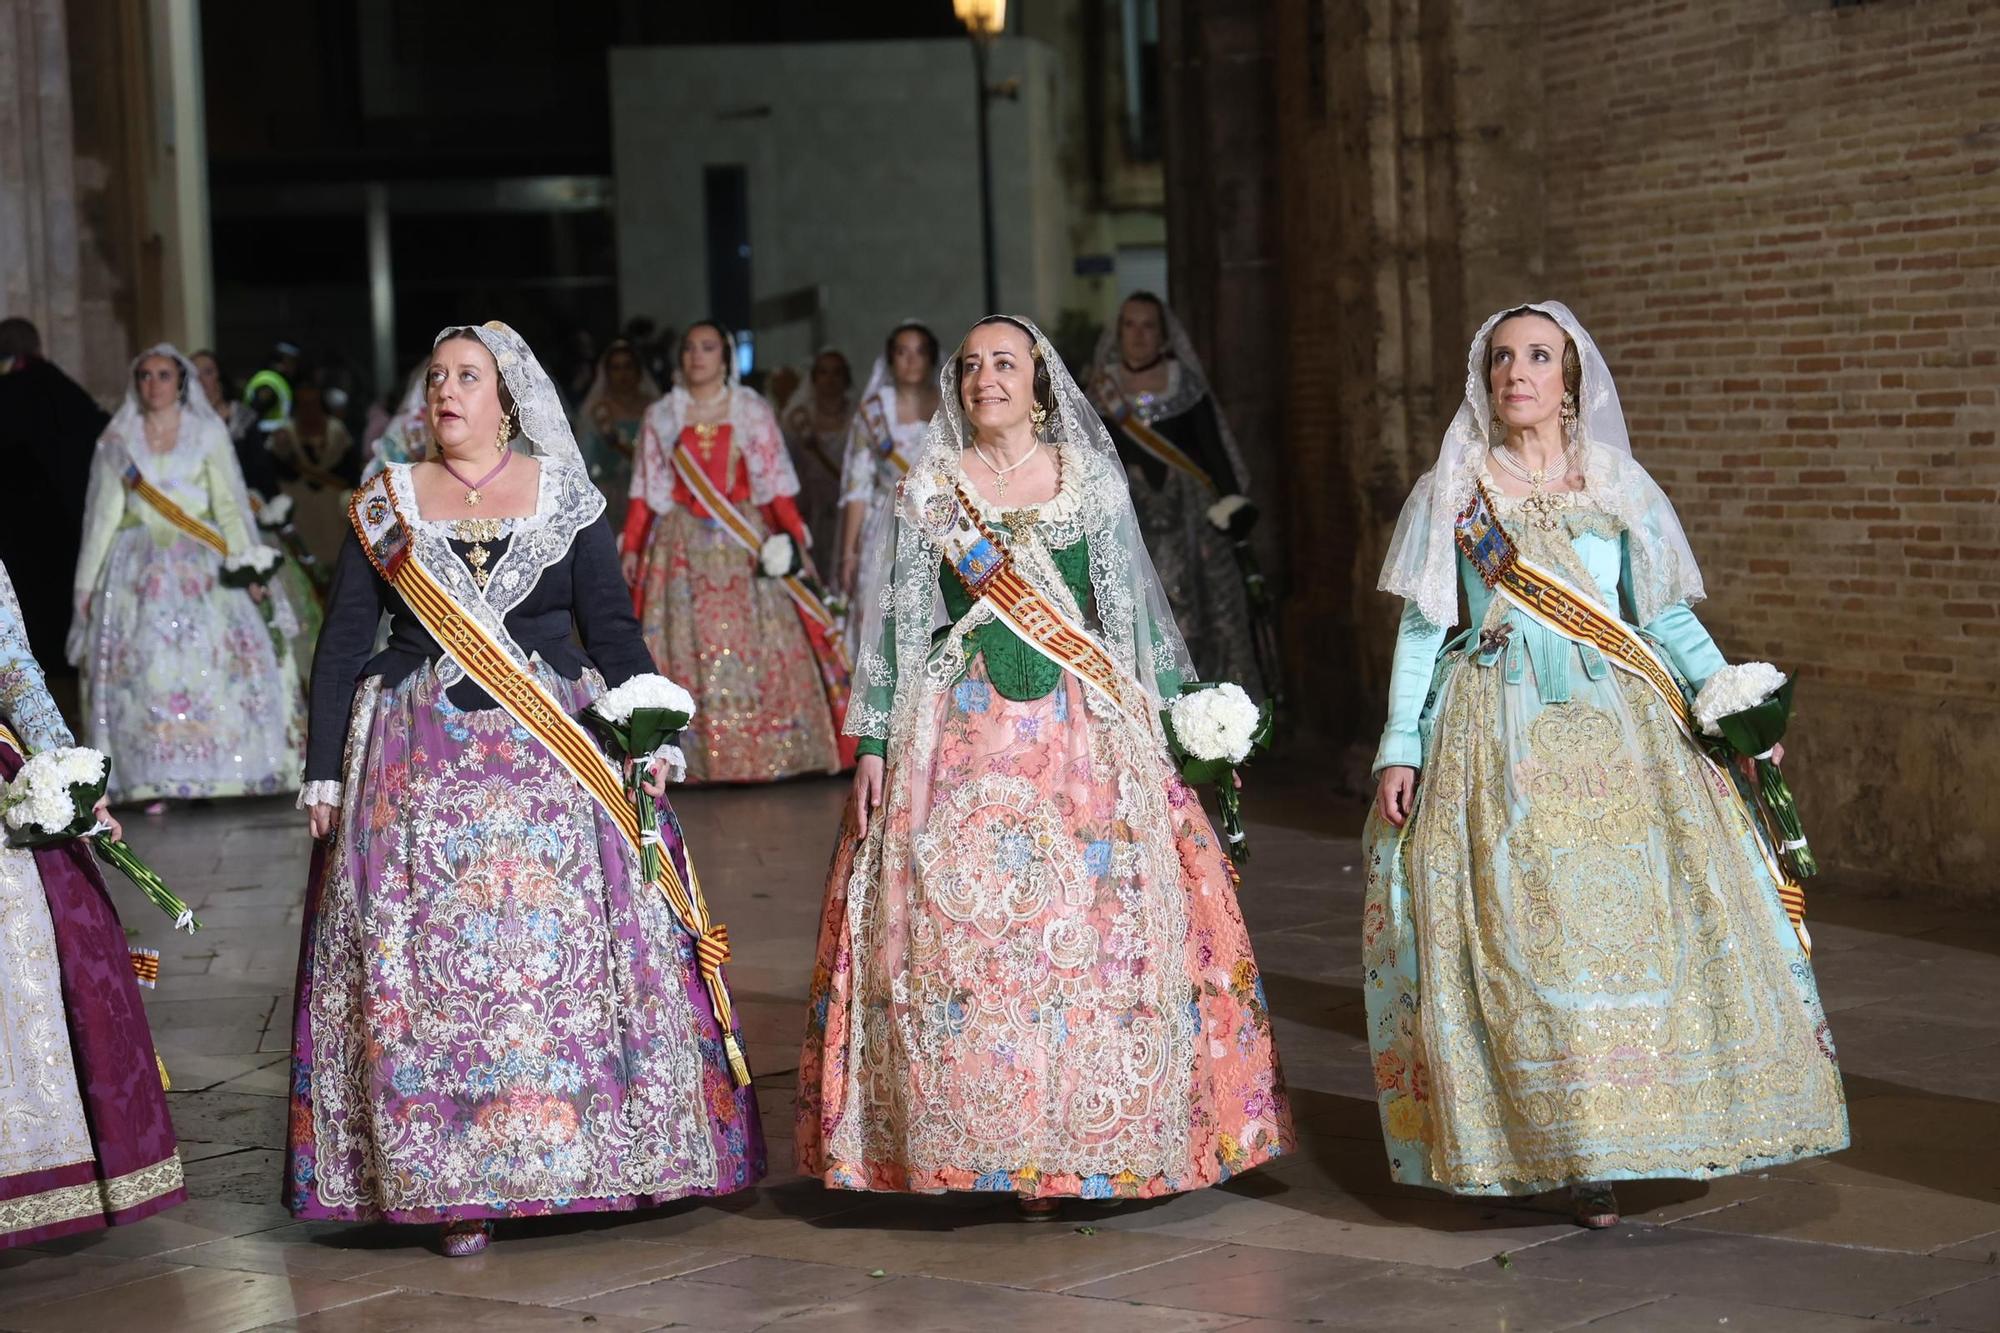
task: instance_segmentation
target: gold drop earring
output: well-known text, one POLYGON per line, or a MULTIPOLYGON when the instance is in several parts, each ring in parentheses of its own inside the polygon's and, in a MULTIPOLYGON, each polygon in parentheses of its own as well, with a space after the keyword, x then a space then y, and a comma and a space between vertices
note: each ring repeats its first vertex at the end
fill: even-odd
POLYGON ((496 444, 496 453, 505 453, 513 433, 514 418, 512 413, 504 414, 497 433, 496 444))

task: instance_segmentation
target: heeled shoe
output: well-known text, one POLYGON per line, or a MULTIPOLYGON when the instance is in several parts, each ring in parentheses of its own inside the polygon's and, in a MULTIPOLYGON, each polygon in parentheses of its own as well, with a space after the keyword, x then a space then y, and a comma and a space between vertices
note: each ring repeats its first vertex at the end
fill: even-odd
POLYGON ((482 1221, 447 1223, 441 1234, 441 1249, 444 1256, 456 1258, 468 1257, 484 1250, 490 1242, 493 1232, 492 1222, 482 1221))
POLYGON ((1586 1183, 1571 1186, 1570 1195, 1574 1219, 1578 1225, 1588 1229, 1607 1229, 1618 1224, 1620 1216, 1613 1186, 1607 1183, 1586 1183))
POLYGON ((1032 1198, 1018 1195, 1015 1201, 1020 1220, 1028 1222, 1051 1222, 1061 1220, 1063 1200, 1059 1197, 1032 1198))

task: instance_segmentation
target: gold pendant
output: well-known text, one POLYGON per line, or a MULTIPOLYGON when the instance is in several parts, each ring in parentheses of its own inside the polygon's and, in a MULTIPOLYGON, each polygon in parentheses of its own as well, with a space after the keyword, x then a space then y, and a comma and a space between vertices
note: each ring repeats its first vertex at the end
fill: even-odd
POLYGON ((1554 495, 1538 489, 1522 500, 1522 508, 1531 523, 1540 530, 1552 532, 1561 526, 1560 510, 1562 506, 1554 495))
POLYGON ((473 545, 465 556, 476 585, 483 590, 489 577, 489 572, 486 567, 490 557, 490 550, 483 545, 473 545))
POLYGON ((465 502, 468 506, 476 506, 480 504, 482 500, 482 496, 480 491, 476 489, 471 489, 466 493, 465 502))

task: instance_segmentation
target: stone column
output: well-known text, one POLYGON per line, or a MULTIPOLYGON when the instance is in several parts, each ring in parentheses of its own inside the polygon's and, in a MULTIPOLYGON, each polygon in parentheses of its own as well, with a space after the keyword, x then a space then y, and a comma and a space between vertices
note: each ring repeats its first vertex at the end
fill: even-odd
POLYGON ((0 0, 0 317, 23 316, 38 325, 48 357, 67 368, 77 365, 82 349, 76 198, 65 0, 0 0))

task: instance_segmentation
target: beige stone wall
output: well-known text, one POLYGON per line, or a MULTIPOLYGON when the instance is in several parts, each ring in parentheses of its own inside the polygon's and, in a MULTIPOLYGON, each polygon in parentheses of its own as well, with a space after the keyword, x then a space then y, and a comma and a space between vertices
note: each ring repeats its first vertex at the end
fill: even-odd
POLYGON ((77 229, 77 192, 73 161, 69 63, 63 0, 0 0, 0 315, 30 318, 41 331, 46 353, 60 364, 75 366, 83 346, 77 229))
POLYGON ((200 260, 206 234, 199 135, 185 136, 178 146, 160 124, 160 110, 188 111, 188 63, 170 59, 161 32, 191 33, 192 8, 184 2, 149 8, 147 0, 0 0, 0 308, 0 314, 21 314, 38 324, 48 357, 107 404, 121 398, 130 359, 137 348, 165 338, 192 346, 206 329, 207 271, 168 257, 168 236, 186 236, 183 252, 200 260))

